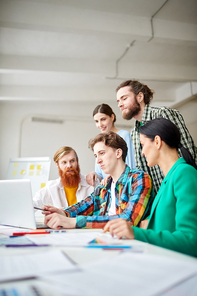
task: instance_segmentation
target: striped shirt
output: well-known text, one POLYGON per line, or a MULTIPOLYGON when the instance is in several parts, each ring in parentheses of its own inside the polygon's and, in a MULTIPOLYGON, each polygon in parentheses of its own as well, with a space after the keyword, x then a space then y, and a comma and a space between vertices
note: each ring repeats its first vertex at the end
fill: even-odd
POLYGON ((189 150, 194 159, 197 165, 197 148, 194 144, 194 142, 188 130, 185 125, 184 120, 181 114, 177 110, 166 107, 153 107, 149 105, 146 105, 143 114, 141 122, 137 121, 135 122, 135 126, 131 133, 132 142, 134 147, 135 153, 136 166, 141 170, 145 171, 151 176, 154 190, 155 194, 157 193, 160 187, 163 180, 164 176, 161 170, 157 165, 153 167, 149 168, 146 161, 145 157, 141 154, 142 148, 140 141, 139 129, 140 125, 146 124, 147 122, 156 118, 164 118, 168 119, 174 123, 178 127, 181 134, 181 144, 189 150))
POLYGON ((111 204, 111 186, 112 178, 110 178, 105 186, 99 185, 96 188, 87 198, 69 207, 64 210, 68 217, 76 217, 76 228, 103 228, 108 221, 113 219, 122 218, 128 221, 130 225, 137 226, 143 217, 143 219, 149 214, 153 199, 152 183, 149 175, 142 171, 136 170, 132 170, 126 165, 124 171, 118 180, 115 185, 116 211, 116 215, 109 216, 108 214, 111 204))

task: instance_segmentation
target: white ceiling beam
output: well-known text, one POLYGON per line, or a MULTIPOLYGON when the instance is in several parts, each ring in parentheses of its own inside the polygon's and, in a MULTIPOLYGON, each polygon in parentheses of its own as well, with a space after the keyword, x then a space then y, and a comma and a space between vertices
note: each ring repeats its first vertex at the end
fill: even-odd
POLYGON ((186 83, 181 86, 180 87, 176 89, 176 98, 172 105, 172 106, 177 107, 182 105, 189 101, 190 101, 197 97, 197 82, 189 82, 191 83, 186 83))
POLYGON ((2 25, 11 26, 18 24, 20 28, 26 29, 30 25, 34 29, 39 30, 39 28, 44 31, 52 28, 57 31, 72 28, 70 29, 85 30, 92 32, 96 31, 101 32, 105 32, 127 34, 141 35, 151 35, 151 25, 147 26, 148 18, 131 16, 127 15, 113 13, 96 11, 70 7, 67 5, 58 6, 50 4, 40 3, 34 3, 26 1, 7 1, 1 1, 0 20, 1 18, 2 25))
POLYGON ((154 24, 154 32, 155 37, 166 39, 177 40, 191 42, 197 42, 197 25, 193 24, 177 22, 173 21, 169 21, 157 19, 155 19, 154 24))
MULTIPOLYGON (((103 78, 112 77, 114 76, 115 67, 114 62, 83 60, 85 59, 71 59, 31 57, 12 56, 6 55, 0 55, 0 73, 13 73, 13 71, 29 71, 58 72, 81 73, 86 73, 99 74, 103 76, 103 78)), ((119 68, 119 78, 125 79, 136 78, 146 80, 146 79, 158 81, 178 81, 182 82, 193 81, 197 81, 197 68, 193 67, 179 66, 171 65, 135 63, 127 63, 121 62, 119 68)))
POLYGON ((110 89, 108 88, 104 89, 97 88, 97 92, 95 87, 72 88, 66 87, 53 87, 45 86, 47 87, 39 86, 15 86, 9 85, 7 86, 0 86, 0 100, 13 101, 17 100, 32 101, 57 101, 55 102, 62 101, 76 101, 74 102, 81 101, 88 101, 92 102, 93 101, 98 102, 98 90, 99 92, 99 98, 102 97, 103 102, 110 99, 116 102, 115 89, 110 89))
POLYGON ((110 62, 104 61, 103 62, 94 60, 94 61, 83 59, 58 58, 36 57, 14 56, 4 55, 0 55, 0 72, 8 72, 4 70, 13 70, 40 71, 63 72, 80 73, 78 72, 85 73, 95 73, 104 75, 110 71, 114 66, 114 61, 110 62))
MULTIPOLYGON (((93 35, 102 33, 127 34, 131 37, 131 41, 134 38, 138 40, 149 40, 152 34, 150 19, 146 17, 134 16, 129 15, 97 11, 71 7, 66 5, 58 6, 54 4, 40 3, 26 1, 6 0, 8 1, 1 0, 0 3, 1 7, 0 11, 1 27, 16 28, 27 30, 65 32, 75 32, 75 30, 84 34, 93 34, 93 35)), ((193 24, 176 22, 165 20, 160 20, 158 15, 154 20, 154 26, 155 38, 159 37, 165 39, 183 40, 188 41, 197 42, 197 25, 193 24)))
POLYGON ((189 81, 197 81, 197 68, 195 67, 183 66, 178 65, 162 64, 156 64, 150 63, 152 64, 144 63, 127 63, 121 62, 119 66, 119 77, 128 78, 136 78, 145 80, 148 78, 149 80, 158 81, 186 82, 189 81))
MULTIPOLYGON (((20 100, 25 101, 57 101, 88 102, 94 102, 100 104, 101 102, 112 103, 116 104, 116 94, 115 90, 120 82, 116 80, 116 84, 110 87, 103 87, 101 88, 91 83, 90 86, 77 87, 73 88, 68 86, 67 87, 57 86, 59 87, 51 86, 26 86, 0 85, 0 101, 16 101, 20 100)), ((169 105, 174 100, 175 96, 175 92, 173 89, 169 89, 164 92, 163 89, 158 89, 154 96, 152 103, 154 105, 169 105)))

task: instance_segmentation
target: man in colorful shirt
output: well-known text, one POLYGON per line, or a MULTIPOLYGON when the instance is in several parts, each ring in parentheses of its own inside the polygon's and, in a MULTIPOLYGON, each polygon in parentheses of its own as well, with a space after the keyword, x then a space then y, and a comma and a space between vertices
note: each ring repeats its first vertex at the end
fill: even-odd
POLYGON ((34 206, 40 208, 44 205, 49 205, 54 206, 58 208, 64 208, 74 204, 80 201, 85 198, 93 191, 94 191, 94 187, 89 185, 86 181, 86 177, 80 173, 80 170, 78 158, 76 151, 72 148, 67 146, 63 146, 57 150, 54 156, 54 161, 58 169, 60 178, 48 181, 45 187, 38 191, 33 199, 34 206))
POLYGON ((98 185, 94 192, 82 201, 67 208, 62 211, 54 207, 44 206, 45 224, 52 228, 57 229, 61 227, 68 228, 103 228, 109 220, 116 219, 121 217, 129 222, 129 224, 137 226, 143 218, 144 220, 149 213, 153 198, 152 183, 149 175, 142 171, 136 170, 132 170, 125 164, 125 160, 127 153, 127 146, 125 141, 117 134, 113 132, 99 134, 94 140, 90 141, 90 146, 93 151, 98 163, 103 171, 111 176, 108 180, 106 185, 98 185))
POLYGON ((150 106, 150 102, 153 97, 154 92, 145 85, 135 80, 127 80, 119 85, 116 90, 117 94, 117 101, 123 117, 124 119, 129 120, 133 118, 136 120, 134 129, 131 132, 131 137, 135 152, 135 157, 136 165, 139 169, 144 171, 148 173, 152 178, 153 186, 155 194, 157 193, 160 187, 163 180, 164 176, 159 166, 155 166, 150 168, 147 165, 146 158, 141 154, 142 150, 142 147, 140 143, 139 126, 145 124, 149 121, 158 118, 162 117, 168 119, 174 123, 179 129, 181 134, 181 144, 189 150, 194 159, 197 165, 197 149, 191 136, 184 122, 182 115, 176 110, 172 109, 168 107, 154 107, 150 106))

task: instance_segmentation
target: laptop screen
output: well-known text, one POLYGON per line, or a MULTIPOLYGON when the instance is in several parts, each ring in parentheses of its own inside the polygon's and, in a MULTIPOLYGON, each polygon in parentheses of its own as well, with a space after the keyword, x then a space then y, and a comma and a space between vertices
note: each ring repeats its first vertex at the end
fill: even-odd
POLYGON ((26 179, 19 180, 0 180, 0 224, 25 228, 34 229, 36 228, 36 224, 34 210, 33 205, 31 185, 31 181, 26 179))

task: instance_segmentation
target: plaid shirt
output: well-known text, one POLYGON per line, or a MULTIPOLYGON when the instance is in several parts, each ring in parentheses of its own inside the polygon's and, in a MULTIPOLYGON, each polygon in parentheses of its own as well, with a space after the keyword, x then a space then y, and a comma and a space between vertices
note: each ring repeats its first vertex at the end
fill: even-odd
POLYGON ((96 188, 87 198, 69 207, 64 210, 68 217, 76 217, 76 228, 103 228, 109 220, 120 218, 126 219, 129 223, 131 225, 137 226, 143 217, 144 218, 148 215, 152 204, 153 198, 152 184, 150 176, 146 173, 138 170, 132 170, 126 165, 124 171, 118 180, 115 185, 116 211, 116 215, 108 216, 109 209, 111 204, 111 186, 112 178, 110 178, 105 186, 99 185, 96 188))
POLYGON ((181 114, 177 110, 166 107, 153 107, 149 105, 146 105, 143 114, 141 122, 137 121, 135 122, 135 126, 131 133, 132 142, 134 147, 135 153, 136 166, 141 170, 145 171, 151 176, 153 184, 154 192, 157 193, 160 187, 163 180, 164 176, 161 170, 157 165, 153 167, 149 168, 146 161, 145 157, 141 154, 142 148, 140 141, 139 129, 140 125, 144 125, 149 121, 160 117, 168 119, 174 123, 179 129, 181 134, 181 144, 189 150, 194 159, 197 165, 197 148, 194 144, 193 140, 188 130, 185 125, 184 120, 181 114))

